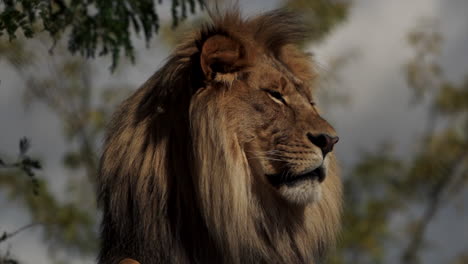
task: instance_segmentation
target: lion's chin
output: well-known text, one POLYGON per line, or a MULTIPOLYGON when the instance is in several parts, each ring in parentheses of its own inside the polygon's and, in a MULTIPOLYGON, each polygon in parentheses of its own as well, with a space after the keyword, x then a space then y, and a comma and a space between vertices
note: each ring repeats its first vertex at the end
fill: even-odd
POLYGON ((304 180, 293 185, 282 185, 277 188, 278 193, 287 201, 294 204, 301 205, 305 205, 316 202, 320 201, 322 194, 322 187, 319 181, 311 179, 307 179, 309 180, 304 180))
POLYGON ((269 181, 280 195, 288 202, 299 205, 304 205, 319 201, 322 195, 322 190, 321 183, 324 181, 326 172, 324 167, 321 166, 312 170, 308 170, 298 174, 294 174, 287 172, 277 174, 267 175, 269 181))

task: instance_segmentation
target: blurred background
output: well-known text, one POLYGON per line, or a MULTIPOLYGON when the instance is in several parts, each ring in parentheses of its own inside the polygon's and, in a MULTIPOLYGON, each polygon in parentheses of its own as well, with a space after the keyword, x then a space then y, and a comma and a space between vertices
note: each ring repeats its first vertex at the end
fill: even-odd
MULTIPOLYGON (((315 54, 316 66, 320 74, 319 105, 324 115, 335 127, 340 137, 336 152, 341 162, 345 189, 345 205, 342 237, 326 263, 442 263, 457 264, 468 263, 468 18, 468 0, 402 0, 384 1, 362 0, 245 0, 238 3, 246 16, 282 7, 303 11, 313 33, 303 47, 315 54)), ((4 0, 0 7, 0 263, 95 263, 98 241, 97 234, 100 215, 95 202, 94 181, 104 128, 116 105, 138 87, 160 67, 183 33, 207 19, 198 2, 190 0, 142 1, 119 0, 81 1, 4 0)))

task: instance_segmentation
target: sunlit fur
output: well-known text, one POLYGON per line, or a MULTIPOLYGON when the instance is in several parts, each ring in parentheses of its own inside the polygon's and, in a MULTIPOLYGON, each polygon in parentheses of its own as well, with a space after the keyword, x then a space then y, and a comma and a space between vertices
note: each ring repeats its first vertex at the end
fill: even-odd
MULTIPOLYGON (((242 20, 236 11, 213 18, 213 24, 195 33, 176 49, 164 66, 119 107, 112 120, 107 134, 98 181, 99 202, 103 212, 99 263, 116 263, 125 258, 131 258, 143 264, 164 263, 315 263, 334 242, 339 226, 341 203, 341 186, 333 153, 328 154, 327 178, 320 185, 320 197, 313 201, 296 204, 284 199, 269 185, 260 171, 265 169, 251 154, 262 150, 262 141, 273 136, 256 134, 255 124, 260 122, 264 115, 254 113, 254 107, 276 107, 260 90, 257 98, 249 98, 241 94, 261 84, 262 76, 272 75, 268 79, 275 80, 284 75, 288 82, 307 82, 315 77, 308 57, 293 47, 304 37, 304 30, 293 14, 275 11, 252 19, 242 20), (200 67, 200 53, 205 40, 217 34, 227 35, 241 42, 245 50, 243 56, 246 62, 242 69, 206 77, 200 67), (269 70, 269 60, 281 61, 290 68, 280 74, 269 70)), ((297 143, 303 139, 289 134, 297 143)), ((315 111, 309 105, 306 111, 315 111)), ((287 120, 274 120, 279 124, 287 120)), ((318 119, 317 124, 326 124, 318 119)), ((317 151, 311 147, 311 153, 317 151)))

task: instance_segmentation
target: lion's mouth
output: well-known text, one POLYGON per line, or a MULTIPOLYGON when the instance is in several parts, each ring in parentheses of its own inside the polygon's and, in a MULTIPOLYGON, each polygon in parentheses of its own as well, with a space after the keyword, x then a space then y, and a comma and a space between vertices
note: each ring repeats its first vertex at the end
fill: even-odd
POLYGON ((324 181, 325 177, 325 169, 321 166, 313 170, 308 170, 298 174, 293 173, 288 170, 275 174, 270 174, 266 175, 269 181, 273 186, 278 187, 283 185, 292 186, 303 181, 310 180, 317 181, 320 183, 324 181))

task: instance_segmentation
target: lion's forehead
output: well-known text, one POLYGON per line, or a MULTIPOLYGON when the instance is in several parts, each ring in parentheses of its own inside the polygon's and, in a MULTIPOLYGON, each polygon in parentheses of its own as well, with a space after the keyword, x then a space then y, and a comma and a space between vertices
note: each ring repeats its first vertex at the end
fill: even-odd
POLYGON ((296 94, 299 96, 304 97, 309 101, 312 99, 315 75, 313 72, 309 72, 307 76, 296 72, 293 65, 289 65, 277 58, 273 58, 269 56, 265 56, 265 58, 257 63, 256 70, 252 72, 249 82, 252 85, 262 89, 265 88, 272 88, 292 94, 296 94))

